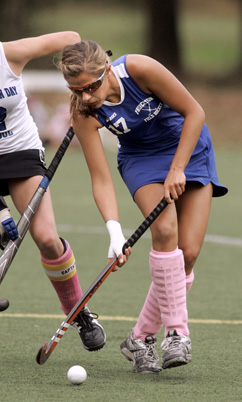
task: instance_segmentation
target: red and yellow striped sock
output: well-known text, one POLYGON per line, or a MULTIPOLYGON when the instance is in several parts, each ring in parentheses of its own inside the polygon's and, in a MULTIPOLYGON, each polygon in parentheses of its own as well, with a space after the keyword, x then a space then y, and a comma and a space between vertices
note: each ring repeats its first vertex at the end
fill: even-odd
POLYGON ((81 297, 82 293, 77 274, 75 260, 73 253, 68 242, 65 241, 66 246, 66 250, 62 256, 56 259, 48 259, 42 256, 41 257, 41 262, 43 267, 46 274, 49 278, 58 296, 61 303, 61 307, 65 314, 67 315, 81 297))

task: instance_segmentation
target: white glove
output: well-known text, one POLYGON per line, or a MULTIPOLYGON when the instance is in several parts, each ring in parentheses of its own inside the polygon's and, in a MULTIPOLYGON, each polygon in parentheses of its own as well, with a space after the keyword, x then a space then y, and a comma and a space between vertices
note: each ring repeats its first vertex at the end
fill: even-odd
MULTIPOLYGON (((108 254, 108 258, 113 258, 116 256, 123 255, 122 250, 122 248, 126 240, 122 232, 122 230, 121 226, 119 222, 115 220, 108 220, 106 223, 107 228, 110 236, 110 244, 108 254)), ((119 260, 120 264, 121 262, 122 264, 123 260, 121 257, 119 260)))

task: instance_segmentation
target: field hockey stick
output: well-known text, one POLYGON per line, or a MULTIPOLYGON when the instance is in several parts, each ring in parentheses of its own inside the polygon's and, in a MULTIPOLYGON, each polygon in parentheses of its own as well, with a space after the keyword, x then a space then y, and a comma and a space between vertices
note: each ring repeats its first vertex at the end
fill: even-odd
POLYGON ((63 140, 47 170, 31 200, 28 205, 21 217, 17 225, 19 236, 15 241, 9 240, 0 258, 0 285, 2 282, 4 277, 10 266, 12 261, 20 246, 29 227, 32 220, 49 185, 74 135, 74 131, 72 127, 70 127, 63 140))
MULTIPOLYGON (((43 365, 49 357, 75 318, 89 300, 98 289, 111 272, 112 272, 118 261, 116 256, 103 270, 89 287, 73 308, 67 316, 51 339, 49 343, 45 342, 40 348, 36 357, 37 364, 43 365)), ((134 245, 166 207, 168 204, 164 197, 150 214, 143 222, 133 234, 125 243, 123 247, 123 254, 126 248, 135 246, 134 245)))

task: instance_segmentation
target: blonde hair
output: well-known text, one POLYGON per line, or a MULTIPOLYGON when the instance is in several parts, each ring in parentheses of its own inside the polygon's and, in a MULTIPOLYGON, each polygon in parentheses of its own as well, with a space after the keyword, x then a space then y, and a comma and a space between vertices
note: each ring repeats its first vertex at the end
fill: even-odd
MULTIPOLYGON (((63 50, 61 59, 59 63, 59 68, 62 72, 65 79, 66 80, 71 77, 75 77, 84 72, 98 77, 104 71, 106 64, 110 62, 109 51, 106 53, 96 42, 89 40, 85 41, 85 40, 75 44, 66 46, 63 50)), ((76 114, 82 114, 87 117, 91 115, 95 116, 94 110, 89 107, 84 105, 81 97, 79 97, 73 93, 70 99, 70 110, 71 118, 75 119, 74 118, 76 114)))

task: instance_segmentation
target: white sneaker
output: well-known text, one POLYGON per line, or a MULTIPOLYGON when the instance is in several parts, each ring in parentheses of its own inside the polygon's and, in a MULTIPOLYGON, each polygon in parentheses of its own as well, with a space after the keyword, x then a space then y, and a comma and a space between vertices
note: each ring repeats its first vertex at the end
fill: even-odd
POLYGON ((170 330, 165 338, 161 344, 161 349, 165 351, 165 352, 162 358, 162 368, 165 369, 175 367, 189 363, 192 359, 191 348, 191 341, 189 337, 185 336, 179 336, 175 330, 170 330))
POLYGON ((158 363, 159 358, 155 350, 156 339, 151 336, 146 336, 145 341, 138 339, 134 339, 132 336, 132 330, 129 336, 120 346, 122 354, 126 357, 126 359, 133 362, 133 367, 135 372, 139 372, 147 374, 150 373, 158 373, 162 371, 161 367, 158 363))

